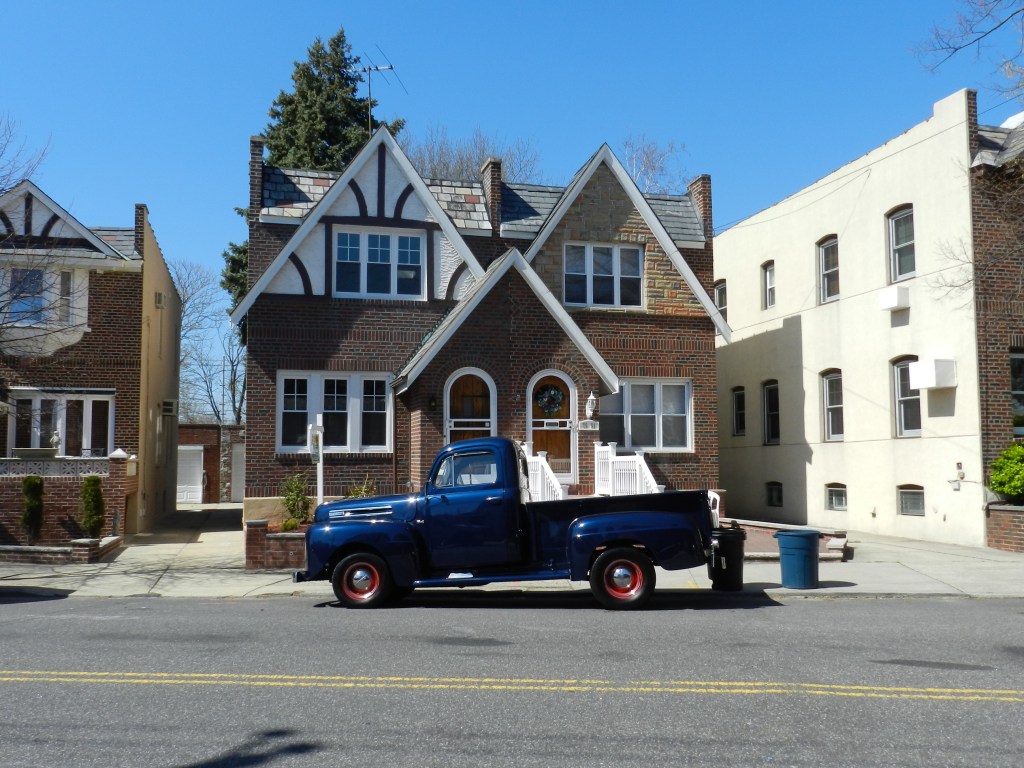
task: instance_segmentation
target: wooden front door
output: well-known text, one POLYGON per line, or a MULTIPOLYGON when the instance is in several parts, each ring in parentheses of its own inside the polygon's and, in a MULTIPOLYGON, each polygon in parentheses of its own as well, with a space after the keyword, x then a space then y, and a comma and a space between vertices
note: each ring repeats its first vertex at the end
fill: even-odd
POLYGON ((534 454, 547 453, 548 463, 560 480, 573 481, 575 477, 575 461, 573 441, 573 429, 570 388, 560 377, 546 375, 535 383, 530 394, 531 422, 531 436, 534 454))
POLYGON ((468 373, 461 376, 453 382, 449 390, 447 406, 448 414, 448 442, 492 435, 491 402, 491 394, 487 383, 478 376, 468 373))

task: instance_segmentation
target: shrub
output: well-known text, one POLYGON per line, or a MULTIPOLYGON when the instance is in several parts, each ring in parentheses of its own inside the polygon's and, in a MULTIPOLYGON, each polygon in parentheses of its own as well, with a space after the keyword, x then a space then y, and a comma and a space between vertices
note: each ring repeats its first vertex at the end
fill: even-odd
POLYGON ((82 518, 82 527, 90 537, 95 538, 99 536, 105 521, 105 506, 100 477, 92 475, 84 478, 80 493, 79 507, 82 518))
POLYGON ((989 487, 994 491, 1012 498, 1019 498, 1024 496, 1024 444, 1014 444, 1005 449, 993 463, 990 470, 989 487))
POLYGON ((21 523, 29 543, 34 545, 38 540, 42 531, 43 521, 43 500, 44 490, 42 476, 29 475, 23 478, 22 486, 24 498, 24 506, 21 518, 21 523))
POLYGON ((280 530, 283 532, 288 532, 296 530, 299 528, 300 524, 299 520, 290 516, 281 523, 280 530))
POLYGON ((345 498, 360 498, 371 497, 377 495, 377 489, 375 481, 369 479, 368 474, 362 483, 351 486, 345 498))
POLYGON ((285 479, 281 484, 280 489, 288 518, 297 520, 299 524, 309 522, 310 516, 311 498, 306 494, 307 480, 305 473, 299 473, 285 479))

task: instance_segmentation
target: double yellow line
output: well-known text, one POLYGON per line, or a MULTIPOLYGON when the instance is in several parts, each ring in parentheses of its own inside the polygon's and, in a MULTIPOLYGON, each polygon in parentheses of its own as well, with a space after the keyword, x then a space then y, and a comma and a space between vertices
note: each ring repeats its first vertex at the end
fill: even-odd
POLYGON ((605 680, 509 678, 289 675, 148 672, 0 670, 0 683, 99 684, 269 687, 367 689, 514 691, 564 692, 581 693, 756 695, 812 695, 840 697, 1024 703, 1024 690, 898 687, 771 682, 685 681, 638 681, 618 682, 605 680))

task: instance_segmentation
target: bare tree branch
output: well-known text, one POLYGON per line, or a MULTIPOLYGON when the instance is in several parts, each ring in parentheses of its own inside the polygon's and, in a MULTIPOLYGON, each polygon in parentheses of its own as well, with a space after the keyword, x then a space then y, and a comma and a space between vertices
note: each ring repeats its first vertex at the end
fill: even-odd
POLYGON ((478 128, 465 140, 452 139, 444 127, 430 126, 420 141, 407 134, 403 134, 401 141, 403 148, 417 172, 425 178, 456 180, 470 180, 479 178, 481 168, 489 156, 501 158, 503 180, 510 183, 536 182, 539 171, 539 155, 536 149, 529 141, 521 138, 509 143, 478 128))
POLYGON ((631 134, 622 141, 622 158, 627 170, 643 193, 662 194, 679 191, 685 188, 685 172, 679 164, 680 157, 685 151, 685 146, 671 141, 665 145, 661 145, 642 134, 636 137, 631 134))
POLYGON ((979 59, 989 44, 1011 47, 999 55, 999 62, 996 67, 1010 81, 1009 85, 997 88, 1008 96, 1016 98, 1024 94, 1024 72, 1016 63, 1024 49, 1024 0, 963 0, 963 10, 956 14, 951 26, 934 26, 930 39, 920 47, 919 54, 928 62, 927 67, 933 71, 957 54, 972 48, 979 59), (1012 36, 1012 43, 1005 39, 995 40, 997 36, 1001 38, 1007 35, 1012 36))
POLYGON ((0 195, 15 186, 21 181, 32 177, 46 155, 46 148, 36 152, 30 152, 26 149, 24 141, 19 139, 16 124, 9 116, 0 115, 0 195))

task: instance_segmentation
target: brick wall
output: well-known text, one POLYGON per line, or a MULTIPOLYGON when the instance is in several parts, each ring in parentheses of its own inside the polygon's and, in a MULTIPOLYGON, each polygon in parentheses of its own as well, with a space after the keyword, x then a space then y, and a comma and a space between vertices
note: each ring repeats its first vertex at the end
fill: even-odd
POLYGON ((987 509, 986 527, 987 531, 987 545, 993 548, 1007 551, 1024 552, 1024 507, 1008 505, 992 504, 987 509))
MULTIPOLYGON (((38 544, 43 545, 65 544, 72 539, 82 538, 86 535, 81 526, 81 515, 79 511, 79 498, 82 482, 82 477, 44 476, 44 524, 38 544)), ((109 475, 100 477, 105 506, 105 520, 100 537, 123 533, 126 504, 129 498, 138 492, 138 477, 126 475, 128 463, 125 459, 109 459, 109 475)), ((22 488, 23 476, 0 476, 0 544, 17 545, 29 544, 20 524, 24 503, 22 488)))
POLYGON ((249 570, 270 569, 305 569, 305 534, 300 532, 278 533, 270 533, 267 520, 248 521, 245 526, 245 568, 249 570))

